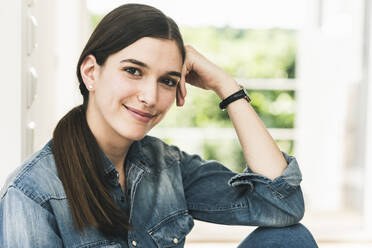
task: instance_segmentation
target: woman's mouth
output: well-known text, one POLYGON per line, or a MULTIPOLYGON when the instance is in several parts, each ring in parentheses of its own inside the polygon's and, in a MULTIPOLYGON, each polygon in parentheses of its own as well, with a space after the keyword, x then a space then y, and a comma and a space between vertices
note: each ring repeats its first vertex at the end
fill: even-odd
POLYGON ((137 109, 130 107, 127 106, 123 104, 123 105, 128 111, 135 119, 145 123, 149 122, 152 118, 156 116, 146 112, 141 111, 137 109))

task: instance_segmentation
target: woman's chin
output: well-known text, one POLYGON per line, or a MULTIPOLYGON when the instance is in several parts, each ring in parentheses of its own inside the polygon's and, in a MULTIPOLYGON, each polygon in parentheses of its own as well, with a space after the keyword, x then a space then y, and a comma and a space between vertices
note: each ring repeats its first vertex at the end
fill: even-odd
POLYGON ((148 132, 130 132, 132 133, 127 134, 129 133, 121 134, 122 138, 123 137, 126 139, 130 140, 135 141, 141 140, 147 133, 148 132))
POLYGON ((136 136, 131 140, 135 141, 138 141, 142 139, 146 134, 146 133, 140 136, 136 136))

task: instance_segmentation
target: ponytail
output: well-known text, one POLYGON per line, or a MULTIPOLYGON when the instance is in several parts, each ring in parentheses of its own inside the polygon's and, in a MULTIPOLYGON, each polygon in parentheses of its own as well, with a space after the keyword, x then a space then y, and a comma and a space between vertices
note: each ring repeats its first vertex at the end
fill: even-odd
POLYGON ((61 119, 54 130, 52 148, 59 177, 63 185, 77 230, 82 231, 85 226, 93 226, 100 230, 104 235, 111 236, 125 235, 128 229, 132 229, 129 223, 129 218, 117 205, 110 194, 109 186, 106 179, 103 166, 104 160, 97 142, 88 126, 86 118, 86 104, 74 108, 61 119))

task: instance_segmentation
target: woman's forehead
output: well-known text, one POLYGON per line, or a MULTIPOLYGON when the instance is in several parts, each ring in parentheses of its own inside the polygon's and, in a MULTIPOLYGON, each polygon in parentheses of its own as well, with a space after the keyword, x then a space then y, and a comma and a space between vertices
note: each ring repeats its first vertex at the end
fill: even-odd
POLYGON ((181 70, 182 66, 182 55, 175 41, 166 39, 154 38, 149 37, 145 37, 140 39, 116 53, 114 56, 115 58, 115 62, 119 62, 126 61, 133 59, 141 62, 152 68, 165 67, 168 71, 170 66, 172 70, 181 70))

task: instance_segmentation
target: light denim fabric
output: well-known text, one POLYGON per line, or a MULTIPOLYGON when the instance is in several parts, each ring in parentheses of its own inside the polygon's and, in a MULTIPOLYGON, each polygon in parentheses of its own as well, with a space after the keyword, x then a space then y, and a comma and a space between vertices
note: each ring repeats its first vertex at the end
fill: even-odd
POLYGON ((58 176, 50 142, 33 155, 10 175, 0 192, 0 248, 31 248, 70 247, 74 248, 101 247, 141 247, 145 248, 158 247, 183 247, 186 236, 194 226, 194 219, 221 224, 282 227, 298 223, 304 215, 304 204, 302 192, 300 187, 301 175, 296 159, 283 152, 288 165, 284 173, 273 181, 261 175, 255 174, 248 168, 241 174, 234 173, 217 161, 206 161, 195 155, 187 154, 175 146, 168 145, 159 139, 146 135, 142 140, 134 142, 130 148, 126 161, 126 192, 122 192, 118 179, 118 173, 112 163, 105 156, 105 172, 112 187, 112 196, 119 206, 130 214, 130 222, 136 230, 129 231, 127 237, 112 239, 106 237, 93 227, 86 228, 83 234, 75 229, 65 192, 58 176))

